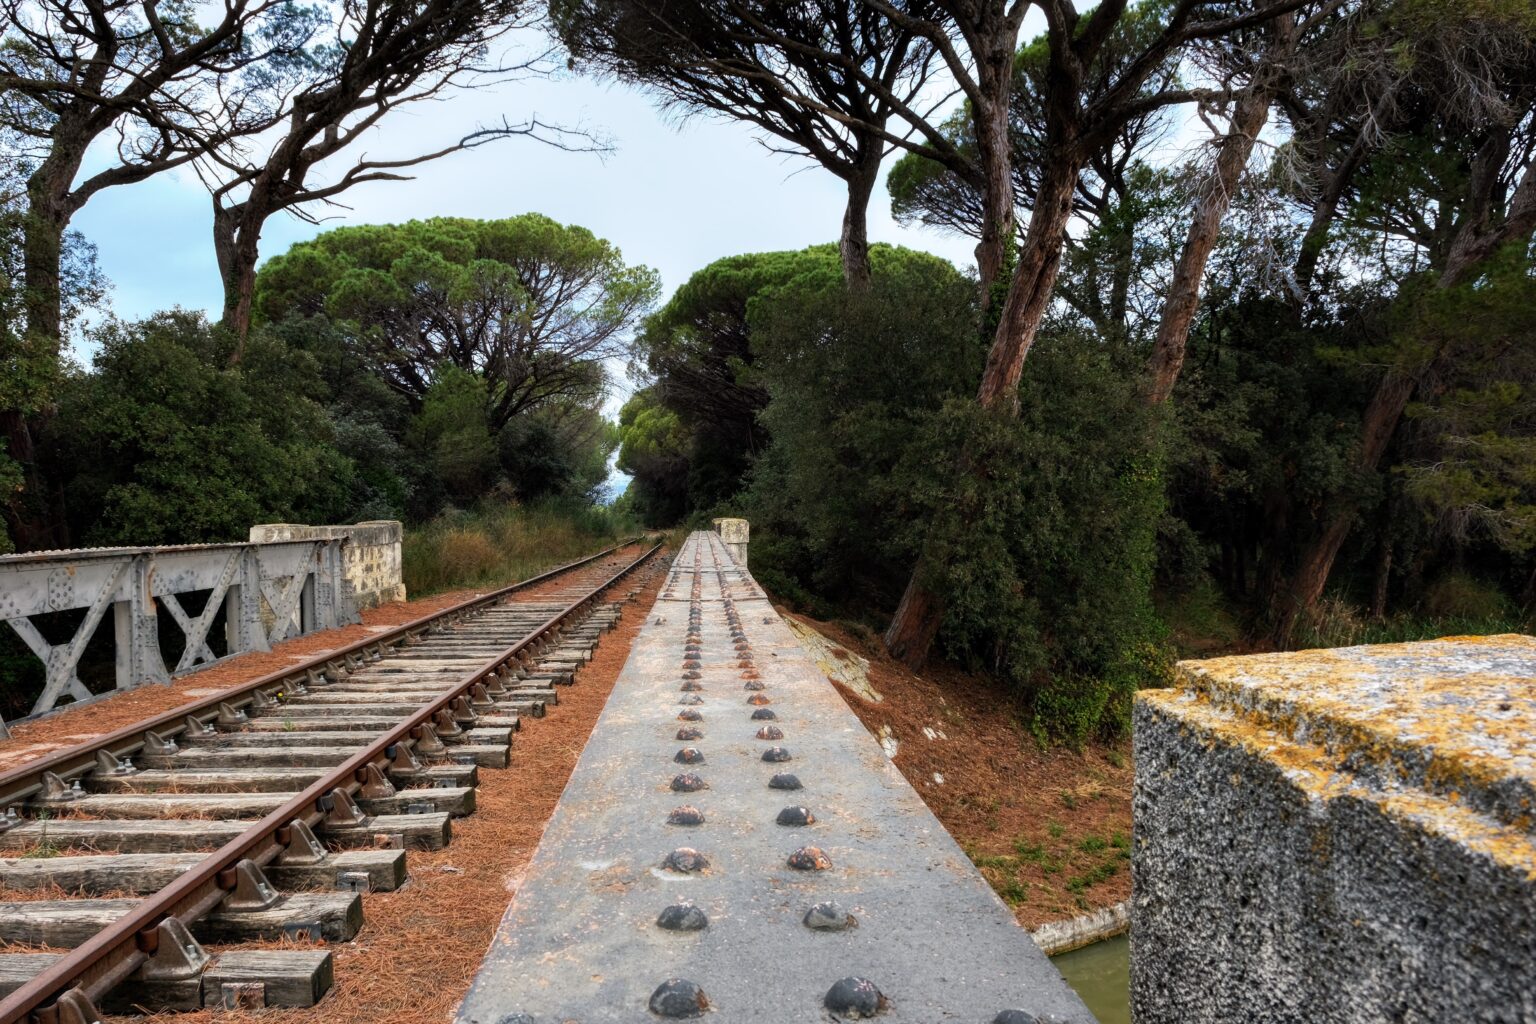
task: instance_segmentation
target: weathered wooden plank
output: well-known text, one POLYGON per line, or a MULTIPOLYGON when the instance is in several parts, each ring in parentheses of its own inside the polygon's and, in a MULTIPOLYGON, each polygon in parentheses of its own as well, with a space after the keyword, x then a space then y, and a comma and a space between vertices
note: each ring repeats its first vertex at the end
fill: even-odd
MULTIPOLYGON (((152 819, 175 818, 220 819, 259 817, 279 807, 291 794, 261 793, 217 793, 213 794, 87 794, 71 801, 66 805, 70 813, 85 814, 121 819, 152 819)), ((45 803, 28 803, 23 806, 30 812, 57 810, 57 805, 45 803)))
POLYGON ((115 776, 91 775, 84 780, 85 787, 92 791, 115 793, 227 793, 294 792, 302 790, 323 776, 323 769, 287 768, 270 768, 212 772, 192 771, 142 770, 131 775, 115 776))
POLYGON ((107 892, 153 893, 164 887, 203 859, 203 853, 173 853, 169 854, 137 854, 68 856, 0 859, 0 883, 13 890, 34 891, 57 887, 65 892, 92 895, 107 892))
POLYGON ((381 849, 377 850, 356 850, 333 852, 321 863, 309 865, 270 865, 263 869, 270 881, 280 889, 289 890, 307 889, 324 890, 337 888, 338 874, 356 872, 367 873, 369 880, 369 891, 380 892, 397 890, 407 879, 407 856, 404 850, 381 849))
POLYGON ((305 714, 298 717, 281 717, 263 716, 251 720, 243 730, 241 734, 262 733, 269 734, 314 731, 364 731, 383 732, 400 723, 400 716, 386 716, 346 715, 330 717, 305 714))
POLYGON ((358 753, 357 747, 292 747, 283 745, 262 748, 222 749, 188 748, 168 757, 142 757, 141 761, 146 767, 176 769, 185 768, 205 770, 258 767, 334 767, 358 753))
POLYGON ((72 849, 134 853, 166 853, 213 849, 238 835, 249 827, 249 822, 176 819, 162 821, 56 819, 45 821, 30 821, 0 833, 0 849, 27 850, 32 853, 72 849))
MULTIPOLYGON (((17 891, 37 891, 55 887, 65 892, 92 895, 104 893, 152 894, 204 859, 202 853, 67 856, 0 859, 0 884, 17 891)), ((280 889, 335 889, 340 872, 363 872, 368 874, 370 891, 391 891, 406 879, 406 857, 401 850, 363 850, 331 853, 322 863, 295 865, 273 864, 264 869, 270 881, 280 889)))
POLYGON ((275 720, 332 717, 389 717, 397 720, 420 709, 422 702, 402 701, 354 704, 345 702, 309 705, 287 704, 275 720))
POLYGON ((451 839, 451 816, 445 812, 410 815, 371 815, 358 825, 322 825, 319 834, 323 841, 339 848, 379 848, 387 845, 398 837, 404 848, 433 850, 445 847, 451 839))
POLYGON ((334 964, 332 954, 325 950, 251 950, 223 952, 204 972, 202 978, 202 999, 205 1006, 214 1007, 222 1006, 222 986, 227 983, 262 982, 265 988, 265 1005, 269 1007, 312 1007, 334 984, 334 964))
POLYGON ((29 982, 62 958, 63 954, 33 953, 0 953, 0 997, 4 997, 29 982))
POLYGON ((187 750, 220 750, 270 747, 276 743, 289 748, 330 746, 338 748, 367 746, 380 734, 364 730, 304 731, 295 730, 274 736, 270 733, 243 732, 221 734, 217 740, 203 741, 185 748, 187 750))
POLYGON ((374 799, 358 799, 359 805, 365 813, 375 815, 388 815, 424 813, 414 808, 425 807, 429 812, 448 813, 456 818, 473 813, 475 808, 475 789, 470 787, 454 787, 450 788, 421 788, 400 790, 393 796, 374 799))
POLYGON ((200 919, 192 926, 193 933, 201 942, 214 943, 240 942, 255 939, 276 939, 293 934, 293 929, 311 926, 318 931, 318 937, 331 941, 347 941, 356 935, 363 923, 362 897, 354 892, 327 892, 295 892, 284 895, 278 904, 266 910, 230 911, 219 910, 200 919))
POLYGON ((136 899, 87 899, 83 900, 44 900, 5 902, 0 903, 0 941, 29 945, 43 945, 58 948, 74 948, 133 909, 140 901, 136 899))

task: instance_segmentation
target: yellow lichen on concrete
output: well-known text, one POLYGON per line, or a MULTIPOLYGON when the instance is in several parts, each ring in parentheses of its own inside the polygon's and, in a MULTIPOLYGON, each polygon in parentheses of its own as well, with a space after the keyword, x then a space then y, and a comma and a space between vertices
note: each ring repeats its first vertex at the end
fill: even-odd
POLYGON ((1248 718, 1234 708, 1213 702, 1206 694, 1170 689, 1138 693, 1137 701, 1167 714, 1208 752, 1220 747, 1238 750, 1277 769, 1298 794, 1320 806, 1345 796, 1373 803, 1389 819, 1412 827, 1418 832, 1439 837, 1490 859, 1497 866, 1520 874, 1536 883, 1536 840, 1529 832, 1529 821, 1514 826, 1462 805, 1460 800, 1413 787, 1375 788, 1338 764, 1337 759, 1321 746, 1297 741, 1288 733, 1248 718))
POLYGON ((1505 635, 1399 644, 1230 657, 1180 663, 1176 687, 1199 694, 1293 740, 1317 746, 1331 763, 1349 766, 1352 772, 1371 767, 1444 799, 1464 800, 1510 824, 1530 819, 1529 800, 1509 800, 1509 790, 1536 790, 1536 637, 1505 635))
POLYGON ((883 702, 883 695, 874 689, 868 675, 869 660, 851 652, 827 639, 814 629, 792 617, 786 616, 785 621, 790 627, 800 645, 816 663, 821 672, 833 682, 853 691, 866 701, 876 703, 883 702))

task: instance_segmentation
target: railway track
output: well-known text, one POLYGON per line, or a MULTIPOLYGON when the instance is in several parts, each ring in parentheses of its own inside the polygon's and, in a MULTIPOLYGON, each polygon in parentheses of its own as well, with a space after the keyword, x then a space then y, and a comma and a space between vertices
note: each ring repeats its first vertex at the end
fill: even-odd
POLYGON ((0 774, 0 974, 0 1024, 91 1024, 104 1011, 313 1005, 331 985, 330 952, 316 944, 272 943, 285 938, 344 942, 362 927, 365 893, 404 885, 410 849, 437 849, 451 841, 453 819, 473 812, 479 770, 506 768, 513 734, 527 718, 541 718, 633 594, 656 548, 614 548, 0 774))

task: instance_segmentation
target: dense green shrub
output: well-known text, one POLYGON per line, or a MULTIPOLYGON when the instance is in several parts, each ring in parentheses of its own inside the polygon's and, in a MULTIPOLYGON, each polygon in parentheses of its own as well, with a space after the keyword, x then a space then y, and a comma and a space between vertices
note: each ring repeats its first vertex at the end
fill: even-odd
POLYGON ((176 311, 135 323, 111 322, 98 333, 100 347, 91 371, 70 373, 60 384, 58 413, 51 421, 46 446, 55 479, 63 481, 73 536, 84 543, 139 545, 244 539, 251 524, 270 521, 339 522, 350 517, 357 467, 337 449, 334 426, 319 400, 325 394, 315 362, 268 332, 253 332, 239 366, 229 366, 230 338, 198 314, 176 311))
POLYGON ((971 395, 986 353, 977 328, 974 287, 945 263, 921 254, 892 249, 876 256, 874 285, 867 294, 848 294, 834 277, 807 276, 755 299, 751 319, 756 375, 771 396, 762 416, 774 442, 756 464, 742 508, 754 522, 754 567, 772 587, 877 618, 894 608, 918 551, 927 550, 946 609, 939 641, 948 654, 1005 677, 1032 708, 1039 736, 1074 741, 1118 733, 1127 725, 1130 693, 1166 678, 1164 631, 1150 603, 1164 486, 1154 418, 1139 395, 1139 363, 1123 348, 1065 328, 1048 331, 1032 352, 1018 418, 979 409, 971 395))

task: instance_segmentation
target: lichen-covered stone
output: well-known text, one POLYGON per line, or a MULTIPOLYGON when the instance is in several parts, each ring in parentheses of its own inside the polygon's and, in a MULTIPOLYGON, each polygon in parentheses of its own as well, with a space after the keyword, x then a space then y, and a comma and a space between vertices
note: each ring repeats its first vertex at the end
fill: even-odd
POLYGON ((1536 1021, 1536 638, 1502 636, 1215 659, 1181 664, 1175 688, 1138 694, 1135 711, 1135 806, 1132 1004, 1137 1024, 1217 1022, 1351 1024, 1380 1021, 1536 1021))

